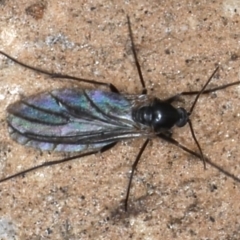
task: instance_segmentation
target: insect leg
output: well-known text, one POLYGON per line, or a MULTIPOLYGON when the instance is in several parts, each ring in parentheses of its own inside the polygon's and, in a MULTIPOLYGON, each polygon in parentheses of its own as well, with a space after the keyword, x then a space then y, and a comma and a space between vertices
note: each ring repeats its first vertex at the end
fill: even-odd
MULTIPOLYGON (((203 165, 204 163, 204 167, 206 170, 206 164, 202 150, 199 143, 198 142, 193 129, 191 121, 189 117, 191 115, 198 100, 201 95, 205 90, 210 81, 211 81, 218 70, 219 69, 219 65, 214 71, 202 88, 196 95, 196 96, 189 111, 187 112, 188 118, 188 120, 187 121, 191 131, 192 136, 199 150, 202 157, 203 165)), ((176 95, 166 100, 165 101, 170 103, 177 99, 179 96, 184 95, 188 95, 185 93, 190 93, 188 92, 183 92, 181 93, 176 95)))
POLYGON ((54 165, 69 161, 82 157, 97 153, 99 151, 93 151, 83 154, 74 156, 65 158, 58 160, 51 161, 42 163, 42 164, 35 166, 19 172, 2 179, 0 179, 0 183, 4 182, 8 180, 25 174, 35 170, 38 169, 45 167, 54 165))
POLYGON ((132 168, 130 178, 128 183, 127 192, 125 200, 125 205, 124 203, 125 209, 126 213, 127 211, 128 201, 130 193, 131 184, 133 179, 134 173, 136 169, 138 163, 142 155, 142 154, 144 151, 149 142, 149 139, 147 139, 142 146, 133 164, 131 170, 132 168))
MULTIPOLYGON (((201 160, 202 162, 202 156, 199 154, 193 151, 182 145, 177 141, 174 139, 161 133, 157 136, 171 144, 175 145, 175 146, 179 147, 186 152, 191 154, 191 155, 195 156, 201 160)), ((213 162, 208 158, 205 155, 204 157, 205 161, 210 165, 221 172, 225 175, 229 177, 235 181, 239 182, 240 184, 240 178, 239 178, 233 174, 225 170, 220 166, 217 164, 213 162)))
MULTIPOLYGON (((207 81, 200 91, 188 91, 179 93, 163 101, 170 103, 171 103, 178 100, 180 96, 189 95, 197 95, 195 99, 193 104, 192 105, 191 110, 188 112, 190 113, 189 116, 192 112, 194 107, 195 107, 196 103, 197 102, 199 97, 201 96, 199 95, 206 93, 204 94, 211 92, 210 90, 212 89, 205 90, 205 89, 216 73, 219 69, 219 66, 218 66, 211 75, 208 79, 207 81)), ((214 91, 213 89, 212 91, 214 91)))
MULTIPOLYGON (((222 85, 217 87, 204 90, 201 94, 206 94, 216 91, 225 89, 232 86, 240 84, 240 81, 236 81, 234 82, 222 85)), ((199 93, 199 91, 191 91, 187 92, 182 92, 181 95, 195 95, 199 93)))
POLYGON ((118 89, 113 85, 114 84, 104 82, 100 82, 93 80, 81 78, 76 77, 59 73, 52 73, 46 70, 45 70, 31 66, 20 61, 14 58, 2 51, 0 51, 0 53, 14 62, 21 66, 34 71, 40 73, 50 76, 52 78, 61 78, 70 79, 76 81, 83 82, 91 84, 105 86, 107 87, 113 92, 119 93, 118 89))
POLYGON ((89 152, 83 154, 79 154, 71 157, 63 158, 63 159, 46 162, 45 162, 41 164, 27 169, 14 174, 2 179, 0 179, 0 183, 4 182, 8 180, 25 174, 41 168, 58 164, 73 160, 90 155, 95 154, 99 152, 103 153, 104 152, 108 150, 113 147, 116 143, 114 142, 102 148, 102 149, 89 152))
MULTIPOLYGON (((167 98, 169 99, 163 100, 170 103, 177 100, 180 96, 184 96, 185 94, 185 96, 196 95, 200 93, 201 92, 201 95, 202 94, 206 94, 217 91, 225 89, 232 86, 239 85, 240 83, 240 81, 236 81, 231 83, 226 84, 216 87, 204 90, 204 91, 190 91, 182 92, 173 96, 174 97, 167 98)), ((217 69, 213 72, 215 73, 215 72, 217 69)))
POLYGON ((131 42, 132 51, 133 53, 134 59, 137 69, 140 80, 142 87, 142 94, 147 94, 147 91, 143 77, 140 65, 138 60, 136 51, 135 46, 133 39, 133 35, 131 27, 130 20, 129 16, 127 16, 127 20, 128 24, 129 34, 131 42))

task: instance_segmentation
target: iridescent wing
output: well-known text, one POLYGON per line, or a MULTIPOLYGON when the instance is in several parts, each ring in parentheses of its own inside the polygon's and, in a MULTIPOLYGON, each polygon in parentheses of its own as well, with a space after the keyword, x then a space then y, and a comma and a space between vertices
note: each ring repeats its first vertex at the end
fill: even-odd
POLYGON ((7 120, 10 130, 11 137, 20 144, 44 150, 70 152, 87 152, 91 150, 96 150, 115 142, 128 138, 135 138, 149 135, 152 130, 143 128, 132 119, 132 109, 135 101, 132 95, 129 99, 125 96, 116 93, 97 90, 67 89, 61 89, 32 96, 13 104, 8 107, 8 116, 7 120))

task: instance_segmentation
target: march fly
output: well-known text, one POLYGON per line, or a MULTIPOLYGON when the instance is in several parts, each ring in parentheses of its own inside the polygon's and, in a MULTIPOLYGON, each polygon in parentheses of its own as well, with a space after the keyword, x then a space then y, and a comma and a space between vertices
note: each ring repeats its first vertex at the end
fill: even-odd
POLYGON ((164 100, 147 95, 147 92, 134 45, 133 36, 129 18, 128 16, 127 21, 133 54, 143 90, 141 95, 135 95, 121 94, 114 85, 103 82, 99 82, 61 74, 53 73, 27 65, 15 59, 2 51, 0 53, 19 65, 37 72, 48 75, 52 78, 61 78, 70 79, 96 85, 102 85, 108 87, 109 91, 97 89, 91 90, 75 88, 53 90, 49 92, 45 92, 28 97, 10 105, 7 110, 7 121, 9 128, 9 133, 13 140, 23 145, 46 151, 66 152, 77 153, 77 155, 63 159, 47 162, 30 168, 1 179, 0 183, 13 178, 27 173, 45 166, 53 165, 100 152, 104 152, 112 147, 118 142, 128 139, 139 138, 146 138, 132 166, 124 206, 127 212, 129 195, 134 172, 144 150, 152 138, 160 138, 176 146, 202 160, 205 168, 208 160, 204 155, 193 129, 190 117, 201 94, 205 94, 232 86, 240 83, 239 81, 207 90, 206 87, 213 78, 219 67, 217 67, 200 91, 183 92, 164 100), (171 137, 171 130, 174 126, 179 127, 184 127, 187 123, 194 141, 198 149, 197 153, 184 146, 171 137), (171 105, 182 95, 196 95, 196 96, 189 111, 183 108, 176 108, 171 105))

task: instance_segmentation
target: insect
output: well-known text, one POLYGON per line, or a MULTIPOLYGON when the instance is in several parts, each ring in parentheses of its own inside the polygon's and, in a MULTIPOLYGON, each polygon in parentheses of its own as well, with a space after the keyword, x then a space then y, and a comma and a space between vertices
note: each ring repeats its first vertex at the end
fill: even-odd
POLYGON ((118 90, 114 85, 102 82, 99 82, 56 73, 53 74, 41 69, 37 69, 29 65, 23 63, 0 51, 0 53, 23 67, 48 75, 53 78, 65 78, 89 83, 95 85, 102 85, 108 87, 110 91, 95 89, 91 90, 83 89, 60 89, 31 96, 10 105, 7 110, 8 112, 7 121, 11 137, 20 144, 36 148, 41 150, 67 152, 74 152, 79 153, 75 156, 66 158, 41 164, 1 179, 0 183, 42 167, 57 164, 99 152, 103 152, 111 148, 119 141, 134 138, 144 138, 146 139, 132 166, 132 169, 128 185, 124 206, 127 212, 129 195, 134 172, 143 152, 152 138, 160 138, 176 146, 202 160, 205 168, 206 162, 218 167, 205 157, 195 135, 190 118, 196 104, 200 95, 223 89, 240 83, 239 81, 206 90, 206 87, 213 78, 219 67, 217 67, 200 91, 183 92, 165 100, 147 95, 147 92, 135 49, 129 17, 128 18, 128 26, 132 47, 133 54, 143 90, 141 95, 134 95, 120 94, 118 90), (188 123, 193 138, 198 148, 199 153, 193 151, 184 146, 171 137, 171 130, 174 126, 181 127, 185 126, 188 123), (176 108, 172 106, 172 102, 176 101, 181 95, 196 95, 195 99, 189 111, 182 108, 176 108))

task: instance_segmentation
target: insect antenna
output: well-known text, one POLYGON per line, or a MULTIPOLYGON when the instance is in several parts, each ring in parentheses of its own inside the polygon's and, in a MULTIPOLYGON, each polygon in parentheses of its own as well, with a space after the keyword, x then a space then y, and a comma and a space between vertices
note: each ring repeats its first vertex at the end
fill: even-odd
MULTIPOLYGON (((198 148, 200 153, 195 152, 191 150, 184 146, 174 139, 167 134, 161 133, 157 133, 156 136, 180 148, 186 152, 202 160, 205 168, 207 163, 214 167, 226 175, 230 177, 239 182, 240 180, 233 175, 222 169, 216 164, 211 162, 208 158, 204 156, 201 148, 198 142, 194 132, 191 120, 189 118, 192 113, 201 94, 206 94, 215 91, 221 90, 231 86, 236 85, 240 83, 240 81, 235 82, 224 85, 210 89, 205 90, 207 86, 219 68, 218 66, 200 91, 183 92, 163 101, 170 103, 178 99, 179 96, 188 95, 196 95, 193 103, 190 109, 187 113, 188 118, 186 122, 189 124, 190 130, 193 138, 198 148)), ((62 78, 74 80, 96 85, 99 85, 107 87, 113 92, 119 93, 118 89, 112 84, 104 82, 100 82, 93 80, 86 79, 58 73, 53 73, 40 69, 31 66, 27 64, 21 62, 5 53, 0 50, 0 53, 14 62, 24 67, 37 72, 48 75, 52 78, 62 78)), ((100 149, 66 158, 43 163, 34 167, 27 169, 15 174, 9 176, 3 179, 0 179, 0 183, 21 175, 25 174, 32 171, 43 167, 50 166, 93 154, 99 152, 103 152, 107 150, 117 143, 115 142, 100 149)), ((129 198, 130 194, 131 185, 136 168, 142 155, 150 140, 151 139, 146 139, 141 148, 132 166, 129 180, 127 190, 125 201, 124 203, 125 211, 127 211, 128 203, 129 198)), ((142 94, 147 94, 147 91, 138 59, 134 43, 132 30, 129 16, 127 16, 127 21, 131 43, 131 46, 140 81, 142 86, 142 94)))
MULTIPOLYGON (((172 97, 164 101, 170 103, 177 99, 181 96, 186 95, 196 95, 193 103, 189 111, 187 112, 188 118, 187 122, 189 126, 192 137, 197 146, 199 150, 200 154, 193 151, 184 146, 174 139, 167 135, 162 133, 158 134, 157 136, 162 139, 180 148, 186 152, 202 160, 205 170, 206 168, 206 162, 213 166, 219 170, 224 173, 225 171, 220 168, 220 167, 213 163, 207 158, 204 155, 200 145, 195 135, 192 123, 189 117, 192 113, 201 94, 206 94, 215 91, 223 89, 240 83, 239 81, 221 86, 214 88, 205 90, 206 88, 220 67, 218 66, 214 71, 200 91, 195 91, 183 92, 172 97)), ((141 94, 147 94, 147 90, 145 84, 143 76, 136 52, 129 16, 127 16, 127 20, 128 24, 129 34, 131 42, 131 46, 132 50, 140 81, 143 89, 141 94)), ((140 159, 142 155, 150 140, 148 138, 143 144, 131 168, 131 171, 127 189, 127 192, 124 204, 125 211, 127 211, 129 195, 134 174, 140 159)), ((229 176, 233 178, 237 178, 236 177, 228 173, 228 177, 229 176)))
MULTIPOLYGON (((205 90, 207 86, 213 78, 216 73, 219 69, 219 65, 214 71, 211 76, 210 76, 208 80, 202 88, 201 91, 197 92, 197 94, 193 103, 188 113, 189 117, 191 115, 194 109, 199 98, 201 94, 205 93, 209 93, 209 90, 206 90, 205 92, 205 90)), ((184 95, 188 95, 186 93, 187 93, 186 91, 185 94, 184 95)), ((214 91, 213 89, 212 91, 214 91)), ((189 91, 188 93, 190 93, 189 91)), ((183 92, 182 94, 183 96, 183 92)))
MULTIPOLYGON (((174 145, 181 148, 182 149, 192 155, 195 156, 200 160, 201 160, 201 156, 200 154, 193 151, 180 144, 179 142, 172 138, 167 138, 166 135, 162 134, 159 134, 161 138, 174 145)), ((239 183, 240 183, 240 178, 223 169, 222 167, 215 163, 210 160, 209 158, 205 157, 205 161, 211 166, 223 173, 225 175, 231 178, 235 181, 239 183)))
MULTIPOLYGON (((225 89, 232 86, 240 84, 240 81, 237 81, 230 83, 216 87, 208 89, 205 90, 200 93, 202 94, 206 94, 211 93, 216 91, 225 89)), ((192 91, 188 92, 183 92, 179 95, 195 95, 199 93, 199 91, 192 91)), ((214 71, 214 73, 213 76, 215 73, 214 71)))
MULTIPOLYGON (((195 99, 189 112, 187 112, 188 116, 188 120, 187 121, 189 125, 192 136, 200 152, 200 156, 199 154, 193 154, 193 151, 192 151, 179 143, 174 139, 166 135, 161 133, 157 135, 159 137, 168 142, 177 146, 183 150, 187 152, 196 156, 202 160, 204 164, 204 168, 206 168, 206 161, 199 143, 195 135, 191 121, 189 118, 198 100, 198 99, 205 89, 208 84, 211 80, 218 69, 217 67, 216 69, 208 80, 207 82, 202 89, 202 90, 196 93, 197 95, 195 99)), ((147 91, 144 80, 140 65, 137 57, 131 26, 129 16, 127 16, 127 20, 129 32, 129 34, 131 42, 131 46, 133 54, 139 77, 143 90, 142 89, 142 94, 147 94, 147 91)), ((128 184, 126 197, 124 203, 125 211, 127 211, 128 201, 130 193, 131 186, 135 170, 136 170, 137 166, 142 155, 149 142, 149 139, 147 139, 142 146, 131 168, 131 172, 128 184)), ((184 95, 180 93, 166 100, 165 101, 170 103, 179 98, 179 96, 184 95)))
MULTIPOLYGON (((194 109, 199 98, 204 91, 207 86, 213 78, 217 71, 218 71, 219 67, 219 65, 214 71, 211 76, 210 76, 208 80, 202 88, 201 91, 198 92, 190 109, 188 112, 188 116, 190 116, 192 113, 194 109)), ((193 138, 200 152, 202 160, 204 165, 204 169, 206 169, 206 163, 205 158, 203 154, 203 152, 199 143, 195 135, 193 128, 192 123, 190 119, 191 118, 188 118, 188 124, 193 138)))

